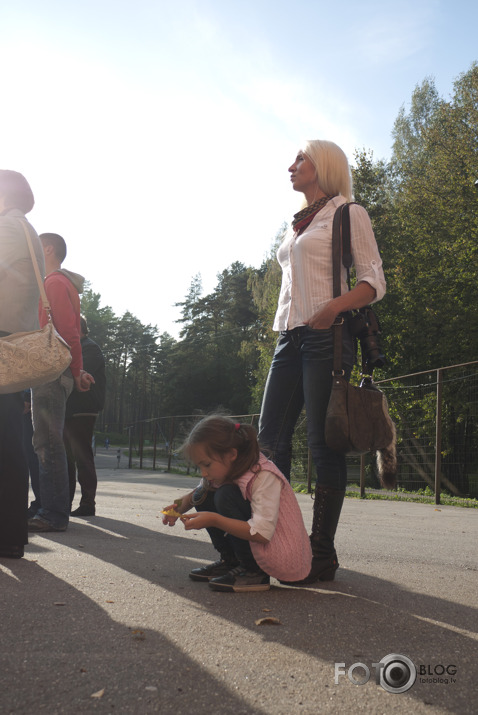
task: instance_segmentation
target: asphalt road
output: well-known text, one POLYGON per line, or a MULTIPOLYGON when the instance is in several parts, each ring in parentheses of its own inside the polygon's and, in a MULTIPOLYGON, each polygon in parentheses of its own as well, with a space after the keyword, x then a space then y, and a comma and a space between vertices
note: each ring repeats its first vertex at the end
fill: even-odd
MULTIPOLYGON (((350 713, 477 713, 477 510, 401 502, 346 500, 336 540, 341 567, 334 582, 304 589, 285 587, 274 581, 270 592, 235 594, 212 592, 207 585, 187 579, 190 568, 215 558, 206 533, 162 526, 160 509, 196 483, 192 478, 156 472, 116 468, 115 450, 97 456, 99 483, 96 516, 86 519, 72 518, 67 532, 32 536, 24 560, 0 560, 0 712, 29 714, 112 713, 275 714, 350 713), (389 690, 375 681, 375 666, 387 656, 408 685, 412 679, 401 656, 409 658, 417 673, 416 683, 404 693, 389 690), (275 625, 256 625, 257 620, 270 617, 281 622, 275 625)), ((298 495, 307 526, 311 524, 312 502, 308 495, 298 495)))

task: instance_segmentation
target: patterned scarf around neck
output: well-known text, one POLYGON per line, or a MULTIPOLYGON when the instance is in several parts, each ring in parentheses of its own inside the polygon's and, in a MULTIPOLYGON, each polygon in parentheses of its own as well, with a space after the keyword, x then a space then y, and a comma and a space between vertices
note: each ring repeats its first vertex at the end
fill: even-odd
POLYGON ((324 196, 312 204, 306 207, 294 215, 292 222, 292 227, 296 233, 300 234, 311 222, 316 214, 323 208, 332 197, 333 196, 324 196))

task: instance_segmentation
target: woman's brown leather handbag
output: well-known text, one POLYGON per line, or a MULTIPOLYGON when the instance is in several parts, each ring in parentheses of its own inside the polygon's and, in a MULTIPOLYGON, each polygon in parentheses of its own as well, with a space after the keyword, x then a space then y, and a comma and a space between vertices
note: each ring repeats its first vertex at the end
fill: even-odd
POLYGON ((327 445, 334 451, 358 455, 387 448, 394 441, 394 426, 388 412, 388 405, 385 395, 375 385, 370 377, 363 378, 359 387, 352 385, 340 374, 334 374, 326 418, 325 437, 327 445))
MULTIPOLYGON (((389 414, 386 396, 375 386, 371 375, 364 375, 359 386, 352 385, 345 379, 342 361, 342 328, 345 317, 339 315, 333 326, 334 336, 334 355, 332 387, 326 415, 325 438, 327 446, 334 451, 358 455, 370 452, 387 452, 379 456, 379 475, 384 485, 389 487, 393 485, 396 471, 396 460, 395 445, 396 437, 395 426, 389 414), (381 468, 381 457, 387 461, 386 473, 381 468)), ((345 244, 350 243, 350 225, 347 203, 338 208, 334 217, 332 242, 333 250, 334 298, 341 294, 340 266, 342 259, 342 239, 345 238, 345 244), (346 211, 346 221, 342 221, 346 211), (348 236, 343 236, 343 232, 347 232, 348 236)))

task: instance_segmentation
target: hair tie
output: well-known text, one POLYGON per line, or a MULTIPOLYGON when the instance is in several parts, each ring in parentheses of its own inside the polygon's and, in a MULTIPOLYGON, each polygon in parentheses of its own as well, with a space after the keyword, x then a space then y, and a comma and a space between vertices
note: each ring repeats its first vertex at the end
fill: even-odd
POLYGON ((234 426, 236 431, 238 431, 239 430, 241 426, 240 423, 235 423, 235 425, 234 426))

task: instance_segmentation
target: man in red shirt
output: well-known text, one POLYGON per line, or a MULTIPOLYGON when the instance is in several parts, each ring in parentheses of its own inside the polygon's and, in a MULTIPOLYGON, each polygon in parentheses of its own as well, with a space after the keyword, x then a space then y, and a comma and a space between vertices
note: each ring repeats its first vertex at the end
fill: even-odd
MULTIPOLYGON (((68 525, 70 509, 69 484, 67 461, 63 440, 66 402, 72 390, 87 391, 94 379, 83 370, 82 354, 80 340, 80 306, 79 293, 83 291, 84 277, 60 267, 66 256, 66 245, 64 239, 56 233, 40 234, 45 260, 46 277, 44 283, 54 325, 57 331, 70 347, 72 358, 70 366, 57 380, 32 389, 32 412, 34 431, 33 444, 39 460, 39 508, 35 515, 29 519, 28 526, 30 532, 65 531, 68 525)), ((46 324, 48 316, 40 301, 39 308, 40 327, 46 324)))

